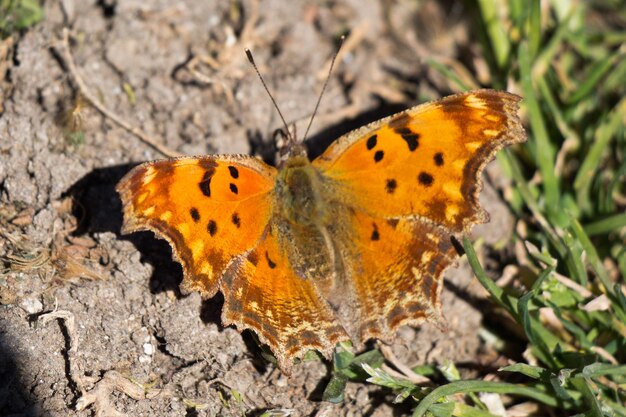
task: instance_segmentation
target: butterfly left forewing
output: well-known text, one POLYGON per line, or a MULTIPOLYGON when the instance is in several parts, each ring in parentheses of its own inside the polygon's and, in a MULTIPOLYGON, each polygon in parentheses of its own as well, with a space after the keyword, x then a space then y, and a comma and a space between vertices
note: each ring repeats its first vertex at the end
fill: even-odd
POLYGON ((451 96, 415 107, 352 132, 336 141, 313 164, 322 170, 326 176, 344 185, 344 194, 346 199, 383 217, 417 216, 444 226, 456 232, 467 230, 471 225, 486 221, 487 217, 478 204, 477 194, 480 189, 480 172, 501 147, 524 141, 525 137, 517 114, 519 97, 509 93, 491 90, 478 90, 451 96))
POLYGON ((116 188, 122 199, 124 215, 123 233, 128 233, 139 230, 151 230, 171 244, 176 258, 182 264, 184 273, 183 288, 187 290, 198 290, 206 297, 211 297, 217 292, 221 275, 232 260, 256 246, 272 214, 272 195, 276 170, 255 158, 242 156, 205 156, 194 158, 183 158, 157 161, 137 166, 122 179, 116 188))

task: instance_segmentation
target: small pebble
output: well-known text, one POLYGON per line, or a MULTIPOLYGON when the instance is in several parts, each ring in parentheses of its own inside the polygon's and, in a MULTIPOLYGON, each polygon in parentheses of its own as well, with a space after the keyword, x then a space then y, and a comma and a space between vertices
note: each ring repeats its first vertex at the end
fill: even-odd
POLYGON ((143 346, 144 353, 147 355, 152 355, 154 352, 154 346, 150 343, 144 343, 143 346))
POLYGON ((30 315, 40 313, 43 309, 43 305, 39 299, 35 297, 27 297, 22 299, 19 305, 25 311, 30 315))

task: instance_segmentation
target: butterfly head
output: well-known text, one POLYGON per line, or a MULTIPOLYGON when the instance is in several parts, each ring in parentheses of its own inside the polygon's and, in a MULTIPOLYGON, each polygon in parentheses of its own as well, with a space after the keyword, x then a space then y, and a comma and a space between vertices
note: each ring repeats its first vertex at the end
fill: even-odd
POLYGON ((276 164, 279 169, 291 165, 291 166, 300 164, 303 159, 309 162, 306 148, 303 143, 297 140, 295 134, 296 133, 287 133, 285 136, 286 143, 284 145, 280 146, 277 155, 277 160, 276 164))

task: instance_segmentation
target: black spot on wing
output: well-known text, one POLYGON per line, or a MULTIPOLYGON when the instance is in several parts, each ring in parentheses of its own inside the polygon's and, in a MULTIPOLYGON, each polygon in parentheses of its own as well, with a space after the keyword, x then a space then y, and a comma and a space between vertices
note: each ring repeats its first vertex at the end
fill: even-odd
POLYGON ((238 193, 238 188, 234 183, 230 183, 229 187, 231 192, 237 195, 238 193))
POLYGON ((368 150, 371 150, 376 146, 377 142, 377 135, 375 134, 368 138, 368 139, 366 142, 366 146, 368 150))
POLYGON ((267 251, 266 250, 265 255, 266 259, 269 267, 272 269, 276 268, 276 263, 271 260, 267 251))
POLYGON ((237 168, 233 166, 228 166, 228 169, 232 178, 235 179, 237 179, 239 176, 239 172, 237 168))
POLYGON ((206 197, 210 197, 211 195, 211 190, 210 185, 212 177, 215 173, 215 169, 213 168, 214 169, 207 170, 204 174, 202 179, 199 184, 198 184, 201 191, 206 197))
POLYGON ((216 234, 217 230, 217 225, 215 221, 216 220, 210 220, 207 225, 207 229, 210 235, 210 236, 214 236, 216 234))
POLYGON ((241 224, 241 221, 239 216, 236 212, 232 214, 231 219, 232 223, 238 228, 240 228, 241 224))
POLYGON ((433 176, 428 173, 424 172, 421 172, 418 176, 418 180, 421 184, 425 186, 431 186, 434 180, 433 176))
POLYGON ((387 193, 391 194, 396 190, 397 186, 397 181, 394 179, 387 179, 385 188, 387 193))
POLYGON ((380 239, 380 235, 376 223, 373 223, 373 230, 370 239, 373 241, 377 241, 380 239))
POLYGON ((443 153, 439 152, 434 155, 434 161, 437 166, 442 166, 444 163, 443 153))
POLYGON ((190 210, 190 214, 193 220, 197 223, 200 219, 200 215, 198 209, 194 207, 193 206, 190 210))
POLYGON ((407 143, 408 147, 411 152, 415 151, 419 145, 418 138, 419 140, 419 134, 415 133, 410 129, 406 127, 396 128, 395 132, 401 136, 403 140, 407 143))
POLYGON ((377 164, 379 162, 383 159, 384 155, 384 152, 381 150, 377 150, 374 156, 374 160, 377 164))

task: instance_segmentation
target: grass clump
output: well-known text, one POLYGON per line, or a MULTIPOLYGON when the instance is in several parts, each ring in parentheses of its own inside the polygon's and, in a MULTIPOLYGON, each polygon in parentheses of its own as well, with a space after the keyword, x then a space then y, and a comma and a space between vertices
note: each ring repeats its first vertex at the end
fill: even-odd
POLYGON ((43 10, 38 0, 0 0, 0 39, 4 39, 8 37, 14 32, 26 29, 36 24, 42 20, 44 16, 43 10))

